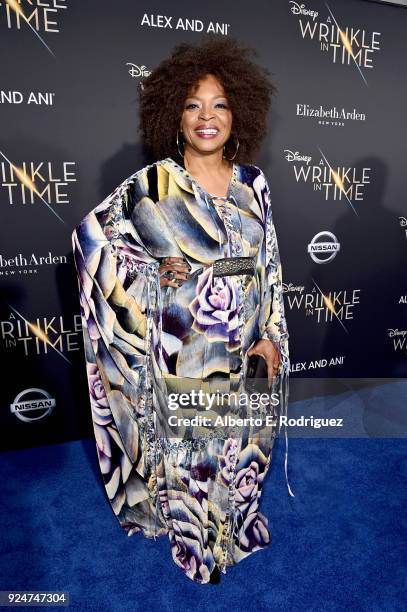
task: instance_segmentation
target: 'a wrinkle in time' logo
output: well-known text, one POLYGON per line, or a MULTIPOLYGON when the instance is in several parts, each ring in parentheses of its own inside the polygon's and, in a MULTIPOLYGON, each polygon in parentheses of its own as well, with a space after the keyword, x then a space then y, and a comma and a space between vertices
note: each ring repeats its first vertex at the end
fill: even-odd
POLYGON ((321 52, 327 53, 331 58, 333 64, 352 65, 358 70, 363 80, 367 84, 362 68, 374 68, 374 54, 380 50, 380 41, 381 33, 375 31, 371 32, 359 27, 340 25, 339 16, 334 13, 325 1, 327 13, 323 21, 319 12, 311 9, 306 4, 289 0, 290 11, 298 18, 302 39, 307 39, 318 43, 321 52))
POLYGON ((394 353, 395 352, 400 352, 407 355, 407 329, 392 328, 388 328, 388 336, 392 343, 394 353))
POLYGON ((54 57, 56 56, 41 35, 42 32, 47 33, 59 33, 59 12, 64 9, 68 9, 66 0, 28 0, 24 3, 20 0, 2 0, 0 3, 0 27, 4 22, 8 28, 20 31, 30 31, 33 36, 35 36, 39 44, 44 48, 54 57))
POLYGON ((0 161, 0 188, 3 195, 3 202, 6 198, 9 204, 14 206, 25 205, 44 204, 63 224, 64 221, 51 205, 65 205, 70 203, 69 192, 70 184, 77 181, 75 169, 76 162, 65 161, 60 164, 53 162, 22 162, 21 167, 11 162, 1 150, 0 155, 5 161, 0 161))
POLYGON ((313 279, 314 287, 308 292, 304 286, 295 286, 291 284, 283 284, 284 298, 288 308, 291 310, 304 311, 306 316, 315 318, 318 324, 337 322, 347 334, 349 333, 345 325, 345 321, 354 319, 355 313, 355 309, 360 303, 360 289, 347 289, 324 291, 320 288, 317 282, 313 279))
POLYGON ((30 321, 19 311, 9 304, 11 310, 9 318, 0 322, 1 340, 5 349, 21 351, 24 356, 29 357, 40 355, 56 354, 66 362, 71 363, 65 353, 80 350, 79 342, 82 330, 81 314, 75 314, 67 320, 62 316, 51 316, 37 317, 34 321, 30 321))
POLYGON ((357 213, 353 206, 352 201, 359 201, 363 200, 365 186, 370 184, 371 167, 333 166, 320 148, 318 148, 321 155, 317 163, 313 163, 313 159, 311 155, 303 154, 298 151, 287 149, 284 150, 284 156, 287 161, 291 162, 296 182, 311 183, 315 191, 319 191, 323 193, 325 200, 346 200, 351 207, 353 212, 357 213))
POLYGON ((24 26, 29 25, 37 31, 56 33, 60 32, 59 15, 59 11, 67 9, 67 0, 28 0, 24 2, 20 0, 4 0, 0 2, 0 19, 7 24, 8 29, 15 29, 19 30, 24 28, 24 26))

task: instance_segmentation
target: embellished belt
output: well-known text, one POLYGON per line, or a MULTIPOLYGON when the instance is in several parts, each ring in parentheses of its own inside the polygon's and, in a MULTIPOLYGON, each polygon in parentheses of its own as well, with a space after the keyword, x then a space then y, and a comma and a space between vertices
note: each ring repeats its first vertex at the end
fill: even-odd
POLYGON ((256 267, 255 257, 225 257, 214 261, 212 265, 213 269, 213 276, 218 277, 240 275, 248 275, 253 276, 255 275, 256 267))

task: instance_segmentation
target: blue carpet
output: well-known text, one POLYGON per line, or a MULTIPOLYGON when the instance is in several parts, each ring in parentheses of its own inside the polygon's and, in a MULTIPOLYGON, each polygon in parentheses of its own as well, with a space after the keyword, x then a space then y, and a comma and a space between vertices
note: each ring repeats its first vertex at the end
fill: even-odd
POLYGON ((406 439, 318 439, 290 438, 289 462, 290 478, 296 497, 291 499, 287 493, 283 471, 284 437, 277 440, 262 500, 262 510, 268 516, 272 538, 271 545, 231 568, 218 585, 198 585, 188 580, 172 561, 168 538, 148 540, 137 534, 129 538, 122 531, 105 498, 98 470, 93 440, 85 440, 2 454, 0 472, 2 485, 1 560, 1 590, 62 590, 70 592, 70 609, 116 612, 142 610, 213 610, 226 612, 245 610, 335 611, 339 610, 396 611, 406 610, 406 439))

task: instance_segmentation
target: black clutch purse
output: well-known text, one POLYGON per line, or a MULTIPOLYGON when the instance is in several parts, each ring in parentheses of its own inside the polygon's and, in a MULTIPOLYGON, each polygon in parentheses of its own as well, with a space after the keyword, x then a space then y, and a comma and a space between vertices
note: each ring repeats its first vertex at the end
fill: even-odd
POLYGON ((268 393, 270 388, 268 381, 268 374, 266 362, 262 356, 254 354, 248 357, 246 373, 246 377, 245 386, 248 393, 268 393))
POLYGON ((213 276, 215 277, 239 275, 246 275, 255 276, 255 257, 227 257, 225 258, 215 260, 212 265, 213 269, 213 276))
POLYGON ((260 355, 255 354, 248 357, 248 361, 246 374, 247 378, 258 379, 268 379, 268 375, 267 364, 264 358, 260 355))

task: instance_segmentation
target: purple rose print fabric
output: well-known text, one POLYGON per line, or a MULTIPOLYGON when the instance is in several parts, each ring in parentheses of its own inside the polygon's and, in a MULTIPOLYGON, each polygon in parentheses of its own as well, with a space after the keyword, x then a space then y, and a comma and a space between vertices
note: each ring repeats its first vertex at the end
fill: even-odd
MULTIPOLYGON (((172 559, 188 578, 198 583, 209 583, 214 572, 220 574, 249 555, 267 546, 272 541, 267 517, 260 511, 260 497, 271 459, 276 428, 254 429, 168 423, 173 395, 193 389, 208 393, 217 390, 240 391, 246 387, 247 350, 260 338, 271 339, 282 355, 277 390, 281 399, 276 416, 287 410, 289 367, 288 333, 284 311, 281 264, 271 209, 269 188, 263 172, 255 165, 234 165, 227 198, 214 198, 177 162, 169 157, 145 167, 125 180, 82 220, 71 235, 78 278, 89 396, 99 464, 109 502, 123 530, 130 536, 139 532, 150 539, 166 534, 170 540, 172 559), (191 266, 190 278, 179 288, 160 287, 159 261, 166 256, 183 256, 191 266), (255 257, 256 275, 213 276, 212 264, 216 259, 236 256, 255 257)), ((232 408, 217 401, 208 408, 186 406, 185 413, 220 416, 232 408)), ((287 445, 285 469, 287 478, 287 445)))

